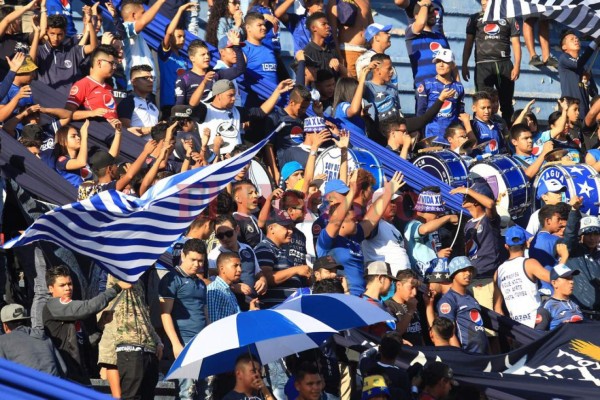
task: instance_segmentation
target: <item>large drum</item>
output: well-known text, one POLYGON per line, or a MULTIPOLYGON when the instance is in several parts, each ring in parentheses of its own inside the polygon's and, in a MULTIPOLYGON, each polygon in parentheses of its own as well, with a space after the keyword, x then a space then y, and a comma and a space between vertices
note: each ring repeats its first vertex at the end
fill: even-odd
MULTIPOLYGON (((578 196, 583 198, 583 203, 580 210, 591 215, 597 216, 600 211, 599 197, 600 183, 600 175, 596 172, 594 168, 586 164, 577 164, 573 165, 551 165, 541 170, 535 180, 534 184, 535 198, 537 199, 537 191, 541 183, 550 179, 555 179, 566 186, 566 202, 569 202, 572 197, 578 196)), ((542 205, 536 200, 536 209, 542 205)))
POLYGON ((466 163, 460 155, 450 150, 442 150, 438 151, 421 153, 412 161, 415 166, 453 187, 467 186, 468 172, 468 168, 466 163))
MULTIPOLYGON (((356 169, 362 168, 370 172, 375 177, 375 190, 384 186, 384 174, 380 164, 376 157, 369 151, 365 149, 356 148, 352 148, 348 150, 348 168, 350 173, 356 169)), ((341 150, 336 147, 330 147, 322 152, 317 158, 315 168, 315 176, 322 174, 326 174, 325 181, 338 179, 341 159, 341 150)))
POLYGON ((514 158, 503 155, 496 155, 483 160, 473 165, 470 169, 470 178, 473 179, 483 178, 489 185, 496 198, 498 206, 508 212, 512 219, 517 219, 523 215, 531 205, 532 198, 531 193, 529 179, 525 173, 521 162, 514 158))
POLYGON ((255 160, 251 160, 247 175, 248 178, 257 188, 259 195, 266 198, 272 193, 274 186, 275 188, 274 182, 270 175, 263 165, 259 162, 255 160))

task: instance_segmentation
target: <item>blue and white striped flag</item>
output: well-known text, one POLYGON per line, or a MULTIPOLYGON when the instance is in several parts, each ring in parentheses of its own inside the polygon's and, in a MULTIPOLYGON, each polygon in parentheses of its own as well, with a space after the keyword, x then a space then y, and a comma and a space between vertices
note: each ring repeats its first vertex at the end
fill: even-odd
POLYGON ((542 15, 548 19, 559 22, 568 27, 584 34, 596 37, 600 36, 600 15, 597 13, 600 8, 600 0, 489 0, 486 9, 484 16, 484 21, 495 21, 502 19, 520 17, 526 18, 542 15))
POLYGON ((160 181, 140 198, 129 196, 115 190, 105 191, 85 200, 56 208, 37 219, 20 237, 6 243, 4 248, 20 246, 41 240, 50 241, 78 253, 89 256, 119 279, 133 283, 157 260, 203 210, 250 161, 269 140, 274 132, 242 154, 209 166, 180 173, 160 181))

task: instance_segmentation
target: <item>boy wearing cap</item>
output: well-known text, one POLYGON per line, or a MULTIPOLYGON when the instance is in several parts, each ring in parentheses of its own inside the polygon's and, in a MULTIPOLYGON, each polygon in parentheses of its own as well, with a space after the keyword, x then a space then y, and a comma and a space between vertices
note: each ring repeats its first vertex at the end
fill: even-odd
MULTIPOLYGON (((505 231, 505 247, 509 253, 508 260, 501 264, 494 275, 494 311, 503 315, 503 303, 505 304, 511 319, 531 328, 535 325, 537 311, 541 304, 541 300, 538 288, 538 280, 550 282, 550 273, 535 258, 525 258, 524 253, 527 246, 527 239, 532 236, 518 225, 514 225, 505 231)), ((565 264, 570 256, 566 244, 557 244, 556 250, 559 255, 559 264, 565 264)))
POLYGON ((0 358, 8 360, 46 373, 55 376, 63 376, 66 371, 66 367, 62 358, 49 337, 45 335, 44 331, 36 328, 32 328, 28 326, 28 321, 32 318, 27 313, 24 307, 18 304, 8 304, 3 307, 0 314, 4 335, 0 335, 0 358))
MULTIPOLYGON (((434 56, 433 63, 435 64, 436 76, 431 78, 427 78, 422 81, 417 88, 417 95, 416 116, 423 115, 428 108, 432 107, 439 97, 441 92, 445 89, 449 89, 454 91, 453 95, 446 100, 437 114, 425 128, 425 137, 436 137, 436 142, 445 143, 444 135, 448 126, 459 121, 460 114, 464 113, 464 86, 454 78, 454 71, 456 67, 455 58, 453 52, 448 49, 442 49, 434 56)), ((475 139, 471 132, 471 138, 475 139)))
POLYGON ((390 56, 383 53, 372 55, 371 61, 376 63, 371 72, 371 79, 366 82, 363 96, 365 100, 374 105, 374 120, 379 123, 388 119, 393 118, 401 113, 400 96, 397 86, 391 83, 394 72, 394 68, 390 56))
MULTIPOLYGON (((536 194, 538 200, 542 200, 542 205, 555 205, 561 202, 564 194, 566 191, 566 186, 556 179, 551 178, 540 182, 536 194)), ((540 229, 540 220, 539 215, 541 208, 532 213, 526 228, 527 232, 532 235, 536 235, 540 229)))
POLYGON ((419 396, 419 400, 437 400, 446 398, 450 393, 453 386, 457 386, 458 382, 452 378, 454 378, 452 369, 446 364, 438 361, 434 361, 426 364, 421 373, 421 377, 422 381, 421 385, 423 389, 419 396))
POLYGON ((437 260, 437 258, 446 258, 450 256, 451 252, 450 248, 442 249, 442 245, 439 237, 438 230, 448 223, 458 224, 458 217, 455 215, 442 215, 447 211, 442 201, 439 187, 430 186, 423 188, 413 209, 416 213, 416 218, 408 222, 404 230, 404 235, 407 245, 407 251, 413 271, 415 271, 419 277, 423 277, 431 262, 437 260))
POLYGON ((227 35, 218 40, 218 47, 220 58, 216 63, 213 69, 218 72, 219 76, 225 79, 229 79, 233 82, 236 89, 236 106, 242 106, 239 87, 236 79, 246 71, 246 59, 242 50, 246 43, 240 41, 240 36, 238 32, 230 31, 227 35))
POLYGON ((481 306, 468 290, 477 271, 470 260, 464 256, 459 256, 452 259, 449 264, 449 271, 452 284, 450 290, 440 298, 437 309, 439 316, 453 320, 456 326, 455 334, 451 341, 454 346, 456 344, 464 350, 474 353, 486 354, 488 351, 488 342, 480 312, 481 306))
MULTIPOLYGON (((364 35, 365 40, 370 47, 370 49, 364 52, 356 61, 356 70, 360 71, 370 64, 373 56, 377 54, 383 54, 391 45, 391 35, 392 25, 384 25, 377 23, 372 23, 366 28, 364 35)), ((392 77, 390 80, 391 85, 398 86, 398 78, 395 70, 392 66, 392 77)))
POLYGON ((477 278, 472 277, 472 289, 474 297, 482 305, 490 309, 493 309, 493 276, 498 267, 506 258, 506 252, 503 246, 500 230, 501 219, 496 210, 493 192, 486 182, 476 182, 469 188, 461 187, 453 189, 450 194, 463 194, 463 207, 468 210, 472 217, 466 224, 464 228, 465 254, 477 271, 477 278))
POLYGON ((600 253, 597 248, 600 242, 600 219, 595 216, 583 216, 579 213, 570 213, 564 235, 564 240, 569 248, 570 256, 566 266, 574 270, 578 270, 580 274, 574 276, 574 290, 572 298, 583 310, 600 310, 600 253))
POLYGON ((573 293, 574 284, 573 277, 579 275, 580 270, 572 270, 564 264, 560 264, 551 269, 550 278, 554 291, 552 297, 545 302, 539 309, 536 319, 535 329, 542 330, 553 330, 565 323, 571 323, 583 321, 583 315, 577 304, 569 298, 573 293))

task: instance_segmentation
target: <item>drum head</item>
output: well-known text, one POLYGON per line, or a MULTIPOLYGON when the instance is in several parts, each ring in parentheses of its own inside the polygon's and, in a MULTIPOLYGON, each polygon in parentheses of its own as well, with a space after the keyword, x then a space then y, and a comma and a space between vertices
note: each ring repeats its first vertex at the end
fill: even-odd
POLYGON ((535 202, 534 209, 538 209, 542 207, 542 202, 537 195, 540 183, 553 179, 566 186, 565 201, 568 202, 575 196, 583 197, 583 203, 581 208, 581 212, 596 216, 600 211, 600 197, 600 178, 595 169, 586 164, 577 164, 575 165, 552 165, 547 167, 540 171, 534 183, 535 202))
POLYGON ((257 188, 259 194, 265 198, 267 198, 271 194, 275 186, 273 178, 270 175, 265 167, 259 162, 255 160, 251 160, 250 165, 248 172, 248 179, 252 181, 257 188))
MULTIPOLYGON (((372 153, 366 150, 357 148, 348 149, 348 175, 357 168, 362 168, 370 172, 375 178, 375 189, 382 187, 384 182, 384 177, 382 169, 378 160, 372 153)), ((341 150, 336 147, 330 147, 322 152, 317 159, 315 165, 315 175, 325 174, 325 178, 321 190, 323 192, 325 183, 330 180, 339 179, 341 156, 341 150)))

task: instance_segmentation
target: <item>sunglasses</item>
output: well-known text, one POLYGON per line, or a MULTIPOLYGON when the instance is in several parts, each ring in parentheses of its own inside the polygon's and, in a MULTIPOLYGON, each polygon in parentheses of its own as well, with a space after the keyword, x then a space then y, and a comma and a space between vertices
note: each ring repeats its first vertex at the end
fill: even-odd
POLYGON ((216 233, 215 235, 217 239, 222 240, 225 238, 229 238, 233 237, 234 233, 234 230, 228 230, 228 231, 216 233))

